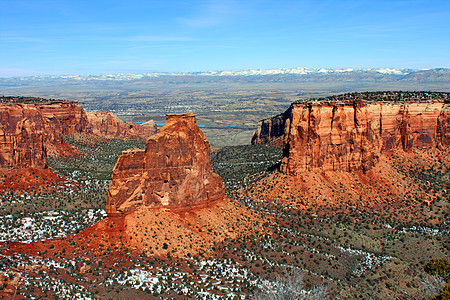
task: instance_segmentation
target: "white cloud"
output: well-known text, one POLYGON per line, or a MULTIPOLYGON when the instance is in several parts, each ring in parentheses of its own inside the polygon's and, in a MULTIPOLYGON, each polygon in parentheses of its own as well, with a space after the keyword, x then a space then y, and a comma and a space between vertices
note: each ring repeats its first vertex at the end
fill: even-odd
POLYGON ((212 27, 227 22, 232 19, 238 14, 242 12, 242 6, 237 2, 233 0, 213 0, 207 2, 196 9, 192 16, 178 19, 183 24, 191 27, 202 28, 212 27))
POLYGON ((119 41, 136 42, 171 42, 186 41, 190 41, 194 40, 193 38, 181 36, 158 36, 144 35, 140 35, 138 36, 120 37, 111 39, 119 41))
POLYGON ((5 42, 10 42, 14 43, 14 42, 33 43, 46 43, 47 41, 43 39, 31 37, 12 36, 0 36, 0 41, 5 42))

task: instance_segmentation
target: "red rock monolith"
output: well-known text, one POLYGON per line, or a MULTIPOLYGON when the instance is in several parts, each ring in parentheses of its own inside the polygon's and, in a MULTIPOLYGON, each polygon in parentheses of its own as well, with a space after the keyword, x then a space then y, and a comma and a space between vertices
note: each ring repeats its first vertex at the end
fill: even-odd
POLYGON ((168 207, 180 209, 184 208, 205 206, 224 197, 224 187, 221 177, 213 172, 210 157, 210 145, 197 124, 194 112, 182 114, 167 114, 165 124, 158 133, 148 138, 145 150, 136 149, 123 152, 119 158, 114 168, 107 201, 107 211, 109 215, 132 212, 141 206, 152 207, 168 207))

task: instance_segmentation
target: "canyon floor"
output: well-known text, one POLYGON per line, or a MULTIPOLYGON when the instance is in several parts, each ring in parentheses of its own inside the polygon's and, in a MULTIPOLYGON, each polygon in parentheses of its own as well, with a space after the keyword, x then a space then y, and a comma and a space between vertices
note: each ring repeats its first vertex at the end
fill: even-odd
MULTIPOLYGON (((164 240, 151 240, 162 227, 176 233, 180 225, 169 222, 172 217, 161 210, 163 218, 145 219, 150 229, 148 238, 160 252, 150 256, 122 242, 119 224, 97 223, 109 230, 114 239, 103 238, 87 228, 107 216, 104 210, 112 168, 122 150, 144 147, 144 143, 118 140, 91 140, 76 135, 65 139, 79 150, 79 156, 50 159, 49 166, 60 176, 51 189, 30 192, 25 185, 22 192, 1 194, 0 239, 7 242, 0 242, 1 295, 6 298, 78 298, 123 299, 188 298, 211 299, 254 298, 266 290, 296 279, 305 291, 315 288, 331 299, 427 299, 441 288, 442 283, 423 269, 431 259, 448 258, 450 248, 449 229, 449 211, 450 167, 448 153, 416 151, 400 155, 385 155, 370 174, 337 175, 308 173, 295 177, 284 175, 276 171, 282 155, 282 149, 276 145, 247 145, 222 147, 211 154, 214 171, 222 176, 228 197, 238 200, 239 204, 223 204, 222 209, 238 210, 249 207, 255 216, 248 216, 233 231, 244 233, 252 223, 252 232, 215 242, 213 238, 205 251, 193 251, 180 260, 174 247, 189 246, 189 240, 182 240, 175 246, 164 240)), ((200 217, 192 216, 184 219, 195 226, 200 217)))

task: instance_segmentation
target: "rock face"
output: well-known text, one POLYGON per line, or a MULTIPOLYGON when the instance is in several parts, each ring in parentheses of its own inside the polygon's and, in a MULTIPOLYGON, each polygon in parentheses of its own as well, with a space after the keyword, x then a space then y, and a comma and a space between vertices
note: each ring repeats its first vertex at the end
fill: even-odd
POLYGON ((25 118, 17 123, 16 129, 13 134, 9 134, 4 131, 1 123, 0 126, 0 168, 6 168, 10 169, 15 168, 25 168, 29 167, 34 168, 47 168, 47 152, 44 143, 44 136, 42 131, 37 131, 33 122, 25 118))
POLYGON ((91 124, 92 132, 97 135, 102 137, 114 139, 139 140, 145 141, 149 137, 157 132, 157 128, 156 124, 152 121, 147 122, 141 125, 128 122, 124 122, 117 117, 114 113, 108 112, 86 112, 87 116, 90 124, 91 124))
POLYGON ((43 104, 36 104, 4 103, 0 104, 0 168, 21 168, 28 167, 45 168, 47 165, 47 154, 59 154, 64 151, 70 150, 70 146, 64 142, 64 135, 89 131, 89 124, 86 116, 80 105, 76 102, 50 102, 43 104))
POLYGON ((171 207, 175 208, 192 207, 199 207, 224 198, 224 185, 219 175, 213 173, 210 158, 210 147, 209 143, 196 123, 195 113, 187 113, 185 114, 168 114, 165 125, 160 129, 158 133, 148 138, 145 150, 136 149, 123 152, 119 158, 114 168, 107 203, 107 211, 109 215, 133 212, 139 207, 171 207))
POLYGON ((447 149, 450 144, 450 105, 446 103, 443 107, 437 121, 437 145, 440 150, 442 150, 447 149))
POLYGON ((401 103, 395 102, 381 103, 358 101, 328 103, 321 102, 309 103, 295 103, 286 111, 287 117, 276 116, 274 121, 263 120, 255 134, 254 143, 272 140, 281 136, 280 124, 284 123, 284 130, 283 135, 285 148, 284 155, 280 168, 282 172, 295 175, 307 170, 318 169, 325 171, 337 171, 370 170, 378 161, 381 153, 392 151, 409 151, 413 148, 435 148, 444 149, 450 145, 449 122, 449 105, 441 102, 423 102, 401 103))
POLYGON ((263 230, 259 217, 245 206, 224 196, 224 185, 220 176, 213 173, 210 157, 210 145, 197 124, 194 112, 183 114, 168 114, 164 126, 154 135, 147 139, 145 150, 137 149, 123 151, 114 168, 106 205, 107 217, 76 236, 84 243, 88 243, 90 248, 94 244, 108 244, 113 249, 121 248, 136 249, 140 255, 156 256, 186 257, 195 254, 208 255, 213 253, 217 242, 223 242, 228 238, 234 239, 240 236, 247 236, 254 232, 263 230))
POLYGON ((156 124, 150 121, 142 125, 123 122, 111 113, 86 113, 78 103, 73 101, 53 101, 55 102, 21 103, 0 103, 0 168, 15 169, 28 168, 47 168, 47 155, 69 155, 77 151, 64 141, 64 136, 74 134, 95 134, 101 137, 135 140, 144 140, 156 132, 156 124))
POLYGON ((268 119, 262 120, 258 123, 257 128, 255 132, 252 137, 251 143, 255 145, 258 144, 264 144, 272 141, 283 136, 284 134, 286 121, 289 117, 291 113, 291 107, 285 112, 283 113, 268 119))

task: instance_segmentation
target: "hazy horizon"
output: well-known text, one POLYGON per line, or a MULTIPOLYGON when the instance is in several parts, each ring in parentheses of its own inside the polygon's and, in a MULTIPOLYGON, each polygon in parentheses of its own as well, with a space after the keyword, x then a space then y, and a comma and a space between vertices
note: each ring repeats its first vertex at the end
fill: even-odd
MULTIPOLYGON (((450 69, 448 68, 392 68, 388 67, 370 68, 333 68, 315 67, 309 68, 298 66, 300 67, 284 68, 277 68, 267 69, 259 68, 227 70, 215 70, 193 71, 166 72, 162 71, 148 72, 134 72, 136 73, 126 72, 100 73, 68 74, 38 74, 19 76, 0 76, 0 78, 29 77, 71 77, 80 77, 87 76, 98 77, 112 75, 112 76, 119 75, 139 75, 154 74, 171 76, 184 75, 191 75, 202 74, 200 75, 218 74, 222 75, 224 74, 233 76, 237 73, 242 73, 255 71, 259 71, 263 73, 266 71, 281 71, 279 72, 285 71, 301 69, 305 69, 308 74, 320 73, 320 70, 339 71, 335 73, 340 73, 356 71, 367 71, 372 70, 387 74, 390 72, 394 75, 396 71, 421 71, 439 69, 450 69)), ((286 73, 289 74, 297 74, 295 73, 286 73)))

